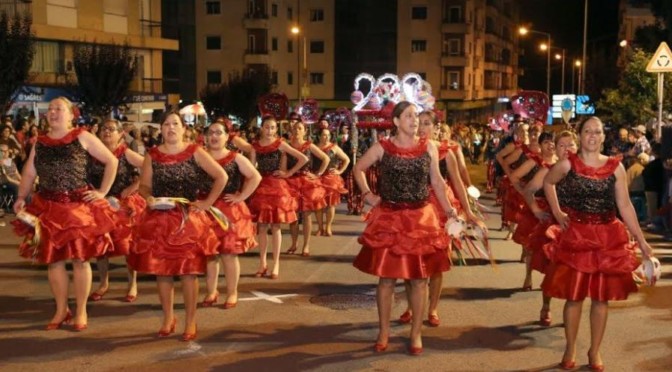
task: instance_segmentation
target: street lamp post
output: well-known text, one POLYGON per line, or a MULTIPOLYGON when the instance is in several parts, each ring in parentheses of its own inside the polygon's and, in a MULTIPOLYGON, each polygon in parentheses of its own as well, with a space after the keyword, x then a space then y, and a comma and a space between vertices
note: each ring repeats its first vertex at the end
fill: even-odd
POLYGON ((580 81, 581 73, 581 66, 582 64, 580 60, 575 60, 572 69, 572 93, 575 93, 575 70, 578 69, 579 71, 579 79, 580 81))
MULTIPOLYGON (((561 94, 565 94, 566 93, 565 88, 565 66, 566 50, 565 48, 557 47, 553 47, 554 49, 563 51, 561 55, 557 53, 554 55, 555 59, 561 61, 562 65, 561 66, 561 94)), ((546 51, 548 47, 546 44, 542 43, 540 46, 541 51, 546 51)))
POLYGON ((547 40, 547 60, 546 93, 550 100, 550 71, 551 49, 551 35, 548 33, 535 30, 529 29, 525 27, 519 27, 519 34, 524 36, 530 33, 534 33, 546 36, 547 40))
POLYGON ((291 33, 296 36, 296 40, 297 62, 297 102, 301 102, 301 75, 300 77, 301 71, 301 56, 299 52, 299 47, 300 42, 299 35, 301 31, 298 26, 293 26, 291 29, 291 33))

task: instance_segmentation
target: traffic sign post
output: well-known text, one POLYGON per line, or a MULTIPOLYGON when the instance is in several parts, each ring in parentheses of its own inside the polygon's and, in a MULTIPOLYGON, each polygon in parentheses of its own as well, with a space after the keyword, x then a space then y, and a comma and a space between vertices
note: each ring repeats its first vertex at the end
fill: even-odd
POLYGON ((656 140, 660 142, 662 134, 662 113, 663 105, 664 83, 664 77, 663 73, 672 72, 672 52, 666 42, 662 42, 647 65, 646 71, 652 73, 657 73, 658 77, 657 91, 658 97, 658 121, 656 135, 656 140))

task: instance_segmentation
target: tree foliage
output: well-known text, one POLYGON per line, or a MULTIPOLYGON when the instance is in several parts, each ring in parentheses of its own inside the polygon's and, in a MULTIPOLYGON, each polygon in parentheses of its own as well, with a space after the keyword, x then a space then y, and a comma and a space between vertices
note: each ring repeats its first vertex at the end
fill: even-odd
POLYGON ((35 38, 31 31, 32 19, 28 13, 23 15, 17 14, 10 18, 5 12, 0 13, 0 105, 3 113, 7 111, 13 102, 13 98, 18 88, 24 84, 28 78, 35 50, 35 38))
POLYGON ((121 45, 112 43, 108 44, 93 44, 79 44, 74 48, 73 64, 77 79, 76 83, 70 82, 71 89, 79 101, 83 103, 83 111, 88 114, 103 117, 108 116, 113 109, 125 105, 125 97, 129 94, 130 83, 134 79, 136 70, 135 54, 127 44, 121 45))
POLYGON ((246 68, 241 72, 237 71, 229 75, 227 81, 219 85, 210 85, 204 88, 200 93, 201 100, 209 113, 215 113, 215 115, 222 115, 226 114, 234 116, 244 123, 258 115, 257 100, 260 96, 269 92, 271 88, 271 73, 267 66, 262 67, 246 68))
MULTIPOLYGON (((618 124, 634 124, 643 123, 652 118, 657 116, 657 74, 646 72, 646 66, 653 55, 637 48, 629 55, 628 60, 618 85, 617 89, 607 89, 603 91, 603 97, 597 104, 597 108, 613 121, 618 124)), ((665 74, 664 95, 664 107, 669 107, 672 102, 672 74, 665 74)))

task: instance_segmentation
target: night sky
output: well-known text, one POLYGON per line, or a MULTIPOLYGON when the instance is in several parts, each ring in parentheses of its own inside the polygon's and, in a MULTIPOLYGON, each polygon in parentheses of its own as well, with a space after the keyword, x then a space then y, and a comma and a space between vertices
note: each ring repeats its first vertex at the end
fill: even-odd
MULTIPOLYGON (((570 62, 576 59, 581 59, 583 38, 584 0, 519 0, 520 6, 520 20, 522 24, 528 24, 533 29, 550 33, 553 45, 567 49, 566 79, 565 83, 567 92, 571 87, 571 68, 570 62)), ((599 66, 591 65, 589 57, 588 66, 589 80, 594 68, 604 71, 610 69, 616 62, 612 53, 618 49, 618 10, 619 0, 589 0, 588 37, 588 57, 594 52, 611 49, 606 61, 615 60, 607 66, 599 66)), ((519 84, 520 88, 546 91, 546 54, 538 49, 539 43, 543 41, 541 35, 529 35, 520 39, 520 46, 524 54, 520 59, 520 65, 525 71, 525 75, 520 77, 519 84)), ((551 91, 556 93, 560 90, 561 64, 553 60, 551 64, 551 91)), ((616 83, 617 75, 610 78, 597 79, 586 89, 595 92, 600 92, 608 82, 616 83)), ((594 60, 601 61, 600 57, 594 60)))

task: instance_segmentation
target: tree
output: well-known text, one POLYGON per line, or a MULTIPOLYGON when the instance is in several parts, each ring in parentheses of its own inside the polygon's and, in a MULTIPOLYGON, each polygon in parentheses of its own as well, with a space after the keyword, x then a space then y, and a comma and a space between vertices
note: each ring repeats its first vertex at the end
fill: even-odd
POLYGON ((0 15, 0 103, 3 114, 7 111, 13 102, 16 91, 25 83, 28 78, 35 50, 35 38, 31 31, 32 19, 28 13, 22 15, 16 14, 11 18, 3 11, 0 15))
MULTIPOLYGON (((597 102, 597 108, 602 111, 616 123, 621 124, 633 124, 644 123, 649 119, 657 116, 657 74, 646 72, 646 66, 653 55, 637 49, 629 55, 627 64, 616 89, 607 89, 603 91, 603 98, 597 102)), ((672 102, 672 78, 667 74, 664 87, 664 107, 669 107, 672 102)))
POLYGON ((262 66, 253 68, 248 67, 241 72, 237 71, 229 75, 227 81, 219 85, 210 85, 203 89, 200 94, 201 100, 209 113, 213 112, 217 115, 227 114, 235 116, 240 122, 245 123, 258 114, 257 103, 258 98, 271 90, 271 73, 267 66, 262 66))
POLYGON ((75 47, 74 52, 73 63, 77 80, 69 83, 70 89, 79 101, 83 103, 83 113, 101 117, 108 116, 114 108, 125 105, 125 98, 129 92, 130 83, 134 79, 136 70, 135 54, 131 50, 128 44, 120 45, 112 43, 108 44, 80 44, 75 47))

